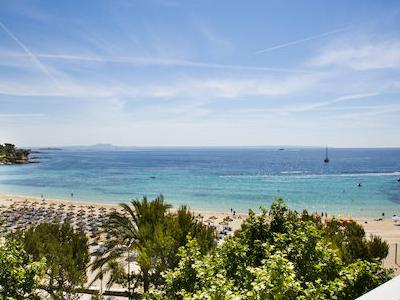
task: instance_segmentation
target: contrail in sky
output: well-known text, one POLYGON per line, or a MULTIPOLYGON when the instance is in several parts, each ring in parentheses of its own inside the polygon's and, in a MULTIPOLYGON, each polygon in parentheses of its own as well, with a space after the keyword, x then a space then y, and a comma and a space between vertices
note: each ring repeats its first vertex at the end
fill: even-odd
POLYGON ((42 72, 46 74, 57 86, 59 85, 57 81, 44 64, 38 59, 36 55, 31 52, 11 31, 0 21, 0 27, 7 33, 9 37, 13 39, 24 51, 32 60, 39 68, 42 72))
POLYGON ((202 68, 228 69, 239 70, 267 71, 289 73, 317 73, 306 70, 300 70, 255 66, 234 65, 213 63, 201 62, 186 60, 173 59, 155 58, 133 57, 100 56, 89 56, 49 54, 38 54, 37 57, 44 59, 56 59, 76 61, 101 62, 118 63, 145 65, 165 65, 189 67, 202 68))
POLYGON ((349 29, 347 28, 340 28, 342 29, 338 29, 319 34, 317 35, 311 36, 293 41, 277 45, 267 48, 256 51, 255 54, 260 54, 271 51, 279 49, 298 44, 305 42, 314 40, 322 38, 331 35, 346 31, 349 29))

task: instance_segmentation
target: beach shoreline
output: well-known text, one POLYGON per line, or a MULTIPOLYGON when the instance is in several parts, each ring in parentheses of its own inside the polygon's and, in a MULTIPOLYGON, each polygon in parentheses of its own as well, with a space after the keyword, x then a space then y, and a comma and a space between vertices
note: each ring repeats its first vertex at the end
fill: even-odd
MULTIPOLYGON (((396 249, 396 244, 400 244, 400 223, 394 223, 391 218, 391 216, 383 216, 381 220, 368 217, 353 218, 353 220, 363 226, 367 237, 374 235, 378 235, 390 245, 389 254, 383 264, 387 267, 395 268, 396 273, 400 273, 395 257, 396 249)), ((221 228, 224 221, 228 216, 230 219, 229 225, 232 229, 232 233, 239 228, 248 215, 244 213, 235 213, 228 211, 224 212, 205 210, 191 210, 194 216, 199 218, 205 223, 212 223, 221 228), (214 221, 206 221, 211 219, 214 221)), ((83 209, 93 207, 96 209, 105 208, 108 212, 112 209, 118 209, 119 204, 102 203, 91 201, 81 201, 76 199, 72 200, 65 199, 45 198, 46 203, 49 205, 53 203, 56 205, 62 204, 66 206, 71 204, 82 208, 83 209)), ((0 194, 0 206, 8 206, 13 203, 32 202, 39 202, 43 201, 42 197, 8 194, 0 194)), ((174 211, 176 207, 171 210, 174 211)))
MULTIPOLYGON (((103 207, 110 211, 113 208, 118 209, 119 205, 118 203, 113 204, 93 201, 75 200, 62 199, 58 198, 43 198, 35 196, 31 196, 10 194, 0 194, 0 206, 3 205, 8 206, 15 202, 20 202, 20 203, 25 201, 34 202, 34 201, 39 202, 45 199, 47 204, 63 204, 66 206, 71 205, 81 206, 85 208, 93 207, 97 209, 103 207)), ((228 211, 225 212, 209 210, 202 210, 192 209, 189 207, 195 217, 202 216, 202 220, 205 221, 211 218, 215 219, 213 223, 218 224, 228 217, 232 220, 229 225, 232 227, 233 231, 239 229, 242 222, 248 215, 247 213, 235 212, 235 213, 228 211)), ((173 207, 170 211, 174 211, 178 209, 178 207, 173 207)), ((123 203, 129 203, 128 201, 123 203)))
MULTIPOLYGON (((389 242, 400 242, 400 222, 398 226, 392 221, 391 216, 384 216, 380 220, 369 217, 356 217, 352 219, 363 226, 367 234, 377 234, 389 242)), ((45 199, 47 203, 63 204, 67 205, 71 204, 84 207, 88 207, 92 206, 96 208, 104 207, 108 209, 114 208, 118 208, 120 204, 105 203, 101 202, 81 200, 75 199, 73 200, 57 198, 43 198, 35 196, 31 196, 11 194, 4 194, 0 193, 0 205, 9 205, 13 202, 22 202, 27 200, 31 202, 34 201, 41 201, 45 199)), ((223 212, 221 211, 208 210, 190 209, 195 216, 202 215, 206 219, 212 216, 217 216, 216 220, 234 216, 232 212, 228 211, 223 212)), ((243 220, 249 215, 246 213, 236 212, 232 226, 234 230, 238 229, 243 220)), ((176 210, 178 207, 173 207, 172 211, 176 210)), ((346 215, 341 217, 347 219, 346 215)), ((337 217, 341 216, 334 216, 337 217)))
MULTIPOLYGON (((68 205, 72 204, 77 205, 81 205, 86 207, 93 206, 96 208, 105 207, 110 209, 113 208, 118 208, 120 203, 130 203, 130 201, 115 203, 100 202, 96 202, 96 200, 85 200, 73 199, 75 200, 56 198, 49 198, 45 197, 43 198, 36 196, 23 195, 13 194, 4 194, 0 193, 0 205, 6 204, 5 205, 9 204, 14 201, 21 202, 28 200, 29 201, 41 201, 45 199, 47 203, 63 204, 68 205)), ((195 214, 193 215, 201 214, 206 216, 210 215, 231 216, 232 214, 231 212, 227 212, 212 210, 200 209, 193 209, 188 206, 188 208, 195 214)), ((236 216, 243 218, 248 216, 248 213, 236 212, 236 216)), ((173 206, 172 211, 177 210, 178 207, 173 206)))

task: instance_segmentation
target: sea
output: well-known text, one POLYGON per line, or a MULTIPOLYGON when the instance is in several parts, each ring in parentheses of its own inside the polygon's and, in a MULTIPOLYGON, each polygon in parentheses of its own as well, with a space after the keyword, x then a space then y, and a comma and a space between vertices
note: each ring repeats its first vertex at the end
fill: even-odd
POLYGON ((36 163, 21 165, 0 165, 0 194, 13 194, 103 203, 119 203, 146 196, 151 199, 160 194, 164 195, 166 201, 176 207, 185 204, 195 210, 226 211, 232 209, 238 212, 246 212, 250 209, 257 210, 262 206, 267 208, 278 198, 283 198, 289 207, 298 211, 306 210, 346 216, 367 217, 381 217, 382 213, 389 216, 400 213, 400 148, 347 149, 343 148, 329 148, 329 163, 324 163, 325 148, 287 148, 137 148, 126 150, 101 151, 97 150, 40 150, 30 155, 36 163))

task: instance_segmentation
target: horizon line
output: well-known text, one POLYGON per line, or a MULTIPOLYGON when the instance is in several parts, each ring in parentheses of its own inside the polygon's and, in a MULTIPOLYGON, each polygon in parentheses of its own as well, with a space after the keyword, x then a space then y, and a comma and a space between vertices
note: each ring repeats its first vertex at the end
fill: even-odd
MULTIPOLYGON (((149 149, 153 148, 156 149, 165 148, 169 149, 178 148, 194 149, 221 148, 276 148, 326 148, 327 145, 287 145, 283 144, 265 145, 165 145, 167 146, 159 145, 122 145, 99 143, 100 144, 80 145, 63 145, 25 146, 15 146, 18 148, 29 148, 33 149, 44 148, 58 148, 62 150, 64 148, 67 150, 73 148, 110 148, 105 150, 119 150, 111 148, 117 148, 125 149, 129 148, 142 149, 149 149)), ((400 149, 400 146, 328 146, 328 148, 335 149, 385 149, 389 148, 394 149, 400 149)))

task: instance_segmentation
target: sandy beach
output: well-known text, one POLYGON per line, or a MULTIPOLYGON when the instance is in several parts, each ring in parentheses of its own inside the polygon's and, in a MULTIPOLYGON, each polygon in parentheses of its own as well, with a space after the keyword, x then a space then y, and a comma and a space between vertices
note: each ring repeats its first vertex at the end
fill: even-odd
MULTIPOLYGON (((219 223, 222 223, 225 218, 230 217, 231 221, 229 222, 229 226, 234 230, 238 229, 243 221, 247 216, 247 214, 241 213, 237 213, 225 212, 209 211, 191 210, 197 218, 201 217, 201 220, 206 223, 212 223, 220 225, 219 223)), ((74 205, 78 208, 89 209, 93 207, 97 210, 101 208, 105 208, 107 212, 112 210, 110 209, 119 209, 119 205, 117 204, 98 203, 90 201, 91 202, 85 201, 73 200, 57 199, 51 198, 53 199, 44 198, 48 206, 53 205, 51 204, 57 205, 64 204, 65 206, 74 205)), ((14 203, 23 203, 27 201, 30 203, 35 202, 42 202, 43 199, 39 197, 19 195, 0 194, 0 206, 9 206, 14 203)))
MULTIPOLYGON (((396 224, 392 221, 391 216, 384 216, 381 221, 371 218, 357 218, 356 221, 363 226, 368 237, 372 234, 381 236, 389 244, 390 248, 388 257, 384 260, 384 266, 394 268, 397 274, 400 274, 400 270, 399 266, 400 262, 400 222, 396 224), (398 248, 398 254, 397 265, 396 263, 396 244, 398 248)), ((232 228, 232 232, 239 228, 244 219, 247 217, 247 214, 239 213, 234 214, 229 211, 225 212, 192 210, 195 216, 205 223, 214 224, 217 228, 217 230, 221 230, 224 226, 228 225, 232 228), (229 222, 225 222, 226 218, 229 222)), ((47 206, 54 206, 62 204, 67 207, 73 205, 76 209, 85 210, 101 210, 106 213, 118 208, 118 204, 113 204, 90 202, 76 200, 54 199, 46 199, 45 200, 47 206)), ((37 203, 44 202, 42 198, 38 197, 18 195, 0 194, 0 207, 7 207, 15 203, 37 203)))

